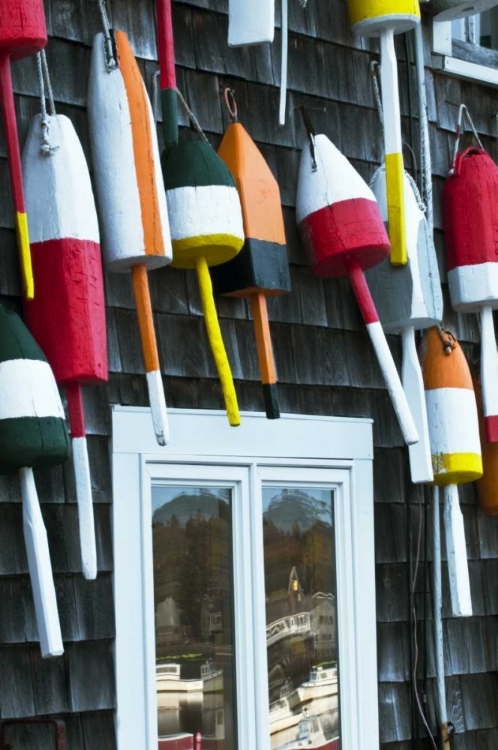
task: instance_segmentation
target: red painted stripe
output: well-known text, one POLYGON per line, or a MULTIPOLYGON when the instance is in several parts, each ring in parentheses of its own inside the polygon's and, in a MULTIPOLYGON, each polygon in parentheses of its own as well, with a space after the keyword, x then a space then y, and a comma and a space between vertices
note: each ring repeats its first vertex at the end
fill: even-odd
POLYGON ((486 434, 486 438, 488 443, 498 443, 498 416, 494 415, 496 416, 485 417, 484 421, 485 423, 486 434))
POLYGON ((26 213, 23 186, 21 161, 18 138, 15 108, 11 77, 10 63, 9 56, 0 56, 0 104, 2 111, 8 156, 8 163, 13 197, 13 201, 16 212, 21 213, 26 213))
POLYGON ((498 262, 498 167, 487 153, 479 149, 471 148, 462 153, 457 163, 458 167, 457 173, 446 180, 443 192, 443 211, 448 271, 457 267, 470 266, 490 262, 498 262))
POLYGON ((366 325, 379 322, 378 314, 364 275, 363 271, 357 263, 352 263, 349 269, 349 276, 354 293, 364 321, 366 325))
POLYGON ((84 412, 81 387, 78 385, 73 384, 67 386, 66 390, 67 396, 70 430, 72 438, 85 437, 86 435, 84 412))
POLYGON ((160 68, 160 90, 171 89, 177 90, 175 63, 174 42, 172 19, 172 13, 171 0, 156 0, 157 10, 157 39, 160 68))
POLYGON ((58 383, 64 386, 71 382, 86 383, 103 382, 107 380, 107 353, 105 307, 102 270, 99 244, 87 240, 63 239, 31 244, 31 249, 36 291, 35 299, 25 302, 24 309, 27 324, 51 365, 58 383))
POLYGON ((319 276, 336 277, 348 275, 349 264, 354 261, 364 270, 376 265, 386 258, 390 251, 390 242, 377 203, 369 199, 359 198, 345 201, 341 201, 325 207, 309 215, 300 224, 300 232, 304 243, 310 255, 314 272, 319 276))

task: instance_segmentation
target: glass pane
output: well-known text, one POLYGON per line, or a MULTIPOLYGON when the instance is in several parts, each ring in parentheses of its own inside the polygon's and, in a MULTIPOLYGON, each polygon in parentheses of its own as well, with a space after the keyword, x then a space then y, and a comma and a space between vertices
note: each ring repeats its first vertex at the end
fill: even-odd
POLYGON ((267 487, 263 489, 263 522, 265 569, 266 608, 271 746, 272 750, 292 750, 303 747, 339 750, 340 729, 335 556, 333 508, 333 491, 307 488, 294 489, 267 487))
POLYGON ((232 490, 220 488, 157 486, 152 489, 153 516, 152 521, 153 539, 157 694, 158 712, 159 750, 236 750, 235 659, 234 653, 232 539, 232 490))

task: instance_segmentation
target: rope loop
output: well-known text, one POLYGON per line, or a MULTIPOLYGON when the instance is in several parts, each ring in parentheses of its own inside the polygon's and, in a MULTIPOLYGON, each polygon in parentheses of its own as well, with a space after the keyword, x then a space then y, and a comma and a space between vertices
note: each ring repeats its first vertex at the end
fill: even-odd
POLYGON ((50 123, 46 105, 46 101, 48 98, 50 115, 55 116, 56 112, 46 56, 44 49, 36 54, 36 60, 38 72, 38 78, 40 93, 41 125, 41 138, 40 153, 45 156, 52 156, 58 148, 58 146, 53 146, 50 142, 50 123))
POLYGON ((379 69, 380 65, 376 60, 372 60, 370 64, 370 69, 372 80, 372 84, 378 112, 379 119, 383 129, 384 127, 384 121, 382 100, 381 98, 379 80, 379 69))
POLYGON ((236 123, 238 120, 238 110, 234 90, 226 86, 223 91, 223 95, 226 107, 233 123, 236 123))
POLYGON ((209 141, 201 127, 197 119, 188 105, 186 101, 181 92, 177 89, 177 94, 180 101, 186 111, 193 126, 201 136, 203 140, 207 143, 209 143, 209 141))
POLYGON ((437 326, 437 331, 442 343, 444 352, 446 356, 451 356, 451 355, 456 347, 456 342, 455 338, 449 331, 445 331, 441 326, 437 326))
POLYGON ((456 168, 456 163, 460 145, 460 141, 464 131, 464 116, 467 120, 467 123, 470 128, 479 147, 484 150, 483 146, 478 134, 468 109, 466 105, 462 103, 459 108, 456 133, 456 139, 451 171, 450 172, 451 175, 455 174, 456 168))
POLYGON ((303 105, 300 109, 303 122, 307 135, 309 141, 311 157, 312 161, 312 171, 316 172, 318 168, 316 160, 315 143, 316 132, 310 116, 308 111, 303 105))
POLYGON ((109 73, 115 70, 119 67, 118 64, 113 34, 106 8, 106 0, 99 0, 99 7, 101 15, 104 34, 104 48, 107 70, 109 73))

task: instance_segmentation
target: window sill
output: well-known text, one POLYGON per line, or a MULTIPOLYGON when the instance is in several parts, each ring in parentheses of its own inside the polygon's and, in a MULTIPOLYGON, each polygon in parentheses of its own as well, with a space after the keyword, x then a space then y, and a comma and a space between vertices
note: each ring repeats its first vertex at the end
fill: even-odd
POLYGON ((432 46, 433 58, 433 69, 442 71, 453 76, 492 86, 498 86, 498 51, 488 49, 462 41, 452 39, 451 32, 451 23, 445 22, 434 22, 432 46))

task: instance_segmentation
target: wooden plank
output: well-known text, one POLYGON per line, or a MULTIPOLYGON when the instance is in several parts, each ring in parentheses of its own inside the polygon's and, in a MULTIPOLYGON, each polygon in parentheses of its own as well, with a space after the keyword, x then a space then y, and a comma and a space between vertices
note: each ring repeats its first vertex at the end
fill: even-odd
POLYGON ((3 677, 0 681, 0 718, 6 718, 27 717, 35 715, 36 710, 33 687, 29 646, 20 647, 16 646, 0 646, 0 673, 3 677))
POLYGON ((376 573, 377 611, 377 623, 398 622, 407 622, 409 619, 409 604, 407 574, 406 565, 401 563, 395 564, 376 564, 376 573))
POLYGON ((97 711, 115 708, 114 667, 112 653, 112 642, 104 640, 84 643, 78 643, 68 644, 66 651, 69 677, 69 694, 71 711, 75 712, 86 711, 97 711))
POLYGON ((69 711, 69 696, 66 671, 66 666, 63 659, 42 659, 37 645, 30 648, 30 656, 33 690, 35 702, 35 713, 39 715, 56 714, 69 711))

